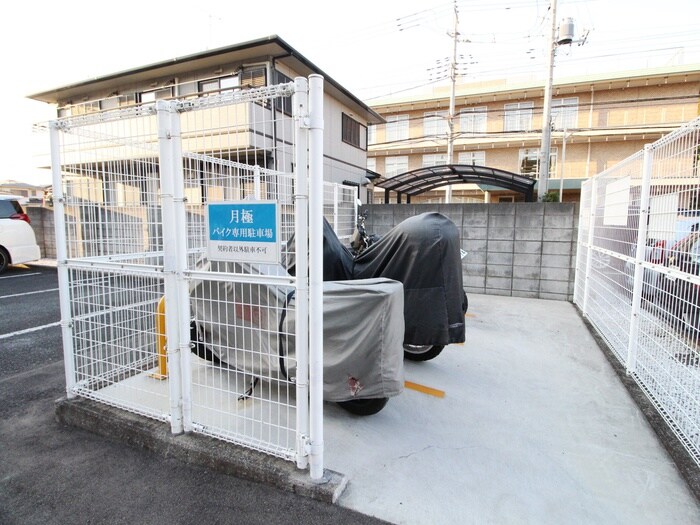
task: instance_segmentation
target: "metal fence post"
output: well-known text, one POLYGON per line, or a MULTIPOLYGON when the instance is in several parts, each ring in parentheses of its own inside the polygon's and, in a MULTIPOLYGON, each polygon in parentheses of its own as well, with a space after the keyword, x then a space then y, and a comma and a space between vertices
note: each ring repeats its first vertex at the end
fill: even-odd
POLYGON ((295 328, 297 369, 296 384, 297 411, 296 416, 297 440, 297 468, 304 469, 308 467, 307 442, 309 435, 309 363, 308 302, 309 298, 308 253, 308 163, 308 130, 309 126, 308 101, 308 80, 299 76, 295 79, 294 110, 295 132, 295 170, 296 192, 294 198, 295 211, 296 289, 296 324, 295 328))
POLYGON ((333 228, 335 232, 339 231, 338 213, 339 193, 339 186, 336 182, 333 185, 333 215, 334 221, 333 228))
POLYGON ((584 316, 588 316, 588 303, 590 292, 591 282, 590 278, 592 262, 592 249, 594 237, 597 201, 598 183, 598 178, 594 177, 591 181, 591 193, 588 236, 587 243, 587 251, 585 267, 584 294, 582 309, 584 316))
POLYGON ((174 434, 183 432, 181 377, 181 366, 179 356, 179 310, 177 272, 178 231, 175 225, 175 210, 174 201, 175 183, 173 175, 177 161, 173 157, 173 150, 172 146, 173 134, 170 102, 159 100, 156 104, 158 130, 161 195, 163 223, 163 264, 166 313, 167 355, 167 366, 169 374, 169 383, 171 430, 174 434))
POLYGON ((54 220, 57 260, 57 273, 59 285, 59 293, 62 339, 64 355, 64 370, 66 381, 66 394, 69 399, 74 397, 73 388, 76 382, 75 371, 75 359, 72 332, 70 291, 69 282, 69 273, 67 265, 67 241, 62 174, 60 156, 60 133, 58 121, 52 121, 49 126, 50 131, 51 158, 53 193, 54 220))
POLYGON ((178 317, 177 326, 179 330, 178 337, 181 389, 181 402, 183 430, 187 432, 192 431, 191 365, 190 330, 190 308, 189 283, 186 277, 188 241, 185 188, 181 134, 181 114, 177 109, 176 102, 173 102, 170 109, 171 151, 173 165, 170 172, 173 188, 173 205, 175 240, 175 264, 178 308, 178 317))
POLYGON ((639 317, 643 287, 643 281, 644 269, 642 265, 646 257, 646 249, 647 227, 649 211, 649 202, 653 156, 652 145, 647 144, 644 148, 640 202, 640 210, 637 243, 635 257, 635 266, 630 325, 626 362, 626 371, 628 375, 636 371, 636 362, 639 331, 639 317))
POLYGON ((309 157, 310 193, 309 219, 310 227, 309 266, 309 279, 310 301, 309 308, 310 330, 310 356, 310 475, 312 480, 323 481, 324 466, 323 461, 324 440, 323 431, 323 251, 323 133, 324 126, 323 115, 323 77, 319 75, 309 75, 309 98, 310 134, 309 157))

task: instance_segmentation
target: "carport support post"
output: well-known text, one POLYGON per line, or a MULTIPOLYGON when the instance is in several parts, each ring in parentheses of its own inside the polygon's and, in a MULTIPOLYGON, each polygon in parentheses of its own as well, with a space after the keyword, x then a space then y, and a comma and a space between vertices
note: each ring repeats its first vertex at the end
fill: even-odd
POLYGON ((323 424, 323 159, 323 131, 324 127, 323 114, 323 76, 314 74, 309 76, 309 102, 310 132, 309 159, 310 191, 309 214, 310 231, 309 262, 309 278, 310 300, 309 309, 310 333, 310 476, 313 481, 322 482, 324 469, 323 458, 324 445, 323 424))
POLYGON ((295 204, 296 298, 296 322, 295 327, 297 368, 296 381, 297 403, 296 416, 297 440, 297 467, 305 470, 308 466, 308 458, 306 448, 309 435, 309 362, 308 347, 309 341, 308 326, 308 300, 309 294, 308 255, 308 162, 308 80, 298 76, 295 80, 294 110, 295 128, 295 179, 296 185, 295 204))
POLYGON ((69 273, 67 265, 67 243, 65 219, 64 197, 62 187, 62 174, 60 158, 60 146, 59 125, 58 121, 52 121, 49 126, 50 132, 51 158, 52 174, 55 236, 57 259, 57 271, 59 286, 59 295, 61 319, 61 327, 64 356, 64 370, 66 382, 66 393, 68 400, 76 396, 73 390, 76 382, 75 377, 74 351, 72 333, 72 325, 69 286, 69 273))
POLYGON ((631 314, 626 363, 626 371, 628 375, 636 372, 636 364, 639 330, 639 317, 643 287, 643 281, 644 269, 641 262, 645 261, 646 252, 647 224, 648 220, 650 189, 652 170, 653 153, 651 144, 647 144, 644 148, 640 202, 640 208, 637 244, 635 258, 635 267, 631 314))

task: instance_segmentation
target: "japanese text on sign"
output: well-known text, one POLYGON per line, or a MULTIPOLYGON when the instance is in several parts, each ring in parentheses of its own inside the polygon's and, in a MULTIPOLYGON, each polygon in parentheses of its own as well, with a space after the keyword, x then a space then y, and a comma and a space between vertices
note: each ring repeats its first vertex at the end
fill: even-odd
POLYGON ((208 239, 207 252, 210 260, 224 260, 258 262, 278 262, 280 251, 278 243, 278 211, 276 201, 242 201, 237 202, 209 203, 207 212, 208 226, 208 239))

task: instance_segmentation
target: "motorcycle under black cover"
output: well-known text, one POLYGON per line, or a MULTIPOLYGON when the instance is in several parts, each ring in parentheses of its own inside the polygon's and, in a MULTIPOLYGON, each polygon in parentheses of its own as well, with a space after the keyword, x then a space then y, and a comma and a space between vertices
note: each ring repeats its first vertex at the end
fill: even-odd
MULTIPOLYGON (((353 274, 353 255, 349 250, 338 238, 329 222, 324 217, 323 222, 323 281, 335 281, 350 280, 354 279, 353 274)), ((287 250, 288 254, 282 263, 289 273, 294 276, 296 271, 295 244, 295 239, 293 234, 287 242, 287 250)))
POLYGON ((460 251, 459 231, 452 221, 440 213, 428 212, 404 220, 356 258, 352 270, 352 279, 384 277, 402 282, 404 287, 405 343, 417 345, 442 345, 465 342, 465 330, 463 304, 463 284, 460 251))

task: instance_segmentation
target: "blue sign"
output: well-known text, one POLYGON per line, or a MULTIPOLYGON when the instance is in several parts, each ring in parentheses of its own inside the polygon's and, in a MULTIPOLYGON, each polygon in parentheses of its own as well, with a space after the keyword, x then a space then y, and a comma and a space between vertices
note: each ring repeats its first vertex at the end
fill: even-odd
POLYGON ((280 248, 278 243, 279 219, 277 203, 273 201, 238 201, 234 202, 209 203, 207 207, 207 252, 210 260, 261 262, 279 263, 280 248))

